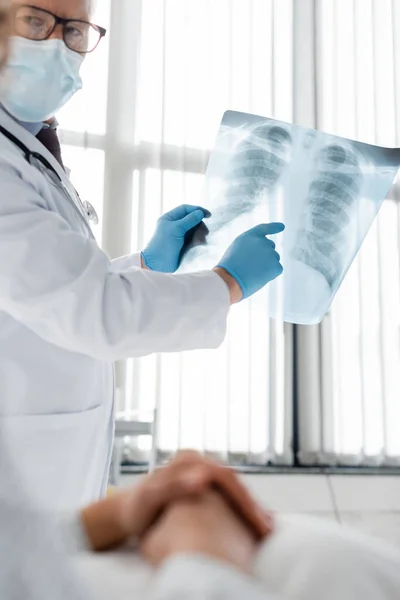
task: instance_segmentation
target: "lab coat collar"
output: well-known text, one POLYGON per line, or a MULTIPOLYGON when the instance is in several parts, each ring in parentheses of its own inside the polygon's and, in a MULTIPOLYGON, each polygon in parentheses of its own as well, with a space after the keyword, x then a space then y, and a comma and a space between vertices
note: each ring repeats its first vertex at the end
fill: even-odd
POLYGON ((18 122, 0 105, 0 123, 15 136, 26 146, 32 151, 39 153, 45 158, 46 158, 58 174, 63 182, 69 183, 68 173, 66 173, 58 162, 42 143, 25 128, 24 125, 18 122))

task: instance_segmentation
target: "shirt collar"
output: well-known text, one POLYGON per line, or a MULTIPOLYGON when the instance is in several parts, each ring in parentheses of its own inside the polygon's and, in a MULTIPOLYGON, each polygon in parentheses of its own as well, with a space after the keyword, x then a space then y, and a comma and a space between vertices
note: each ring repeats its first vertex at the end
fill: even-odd
POLYGON ((5 108, 1 103, 0 107, 15 121, 21 126, 35 137, 37 136, 40 131, 44 128, 56 129, 58 127, 58 123, 55 117, 51 124, 41 122, 37 123, 29 123, 20 121, 11 115, 5 108))

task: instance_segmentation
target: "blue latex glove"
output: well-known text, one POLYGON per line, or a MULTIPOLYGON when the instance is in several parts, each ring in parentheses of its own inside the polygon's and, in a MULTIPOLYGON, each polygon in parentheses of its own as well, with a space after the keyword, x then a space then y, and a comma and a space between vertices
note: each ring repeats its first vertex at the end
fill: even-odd
POLYGON ((280 260, 280 256, 275 250, 275 243, 265 236, 280 233, 286 228, 282 223, 272 223, 259 225, 239 236, 233 243, 227 251, 217 266, 226 270, 238 283, 242 289, 243 299, 248 297, 254 294, 261 289, 268 283, 282 274, 283 270, 280 260))
POLYGON ((182 205, 163 215, 158 221, 156 231, 153 237, 146 248, 142 253, 142 258, 146 266, 150 269, 158 272, 171 273, 175 272, 179 265, 180 254, 183 247, 186 233, 198 225, 205 218, 209 218, 212 214, 200 206, 182 205))

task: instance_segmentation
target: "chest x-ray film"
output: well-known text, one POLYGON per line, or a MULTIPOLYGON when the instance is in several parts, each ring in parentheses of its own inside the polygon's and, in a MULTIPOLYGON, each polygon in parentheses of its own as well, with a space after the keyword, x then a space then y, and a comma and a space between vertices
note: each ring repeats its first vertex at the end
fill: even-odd
POLYGON ((286 226, 285 232, 274 237, 284 269, 284 275, 268 285, 268 310, 271 317, 299 324, 315 324, 322 320, 354 259, 396 176, 400 163, 400 149, 383 148, 352 141, 290 124, 248 114, 228 111, 224 116, 206 174, 203 204, 212 212, 212 217, 206 221, 209 231, 205 243, 191 246, 184 258, 180 268, 180 272, 211 268, 216 265, 234 238, 249 228, 263 222, 282 221, 286 226))

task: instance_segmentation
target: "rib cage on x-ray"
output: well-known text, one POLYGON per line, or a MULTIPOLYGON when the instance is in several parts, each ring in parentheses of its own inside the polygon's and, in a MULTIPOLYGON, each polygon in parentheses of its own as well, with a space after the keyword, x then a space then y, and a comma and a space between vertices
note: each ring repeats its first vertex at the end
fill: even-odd
POLYGON ((325 278, 330 286, 334 285, 343 272, 343 259, 342 254, 346 247, 346 229, 351 221, 351 215, 356 207, 363 182, 363 174, 360 160, 354 148, 331 144, 323 148, 317 156, 316 175, 310 186, 303 218, 302 226, 299 231, 296 242, 293 248, 293 257, 320 272, 325 278))
POLYGON ((210 235, 204 236, 205 227, 183 257, 180 269, 185 272, 213 268, 235 238, 257 224, 282 220, 287 228, 281 235, 274 237, 284 267, 283 276, 268 285, 268 315, 288 322, 309 325, 321 322, 364 240, 389 190, 400 164, 400 149, 378 147, 263 117, 228 110, 223 117, 214 150, 211 155, 206 175, 204 194, 204 204, 213 215, 206 222, 210 235))
POLYGON ((233 217, 237 218, 254 210, 263 192, 271 192, 282 175, 291 158, 292 138, 289 132, 283 127, 262 122, 246 130, 246 136, 241 138, 238 144, 234 149, 233 157, 229 164, 228 171, 225 177, 227 186, 224 191, 224 199, 213 212, 213 218, 209 228, 211 233, 216 232, 227 224, 232 221, 233 217))

